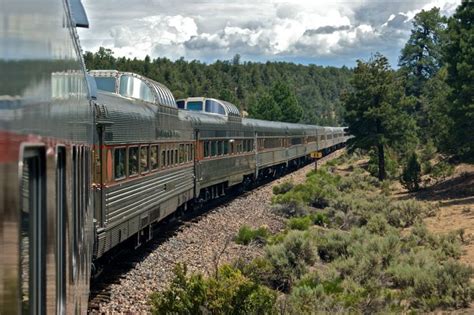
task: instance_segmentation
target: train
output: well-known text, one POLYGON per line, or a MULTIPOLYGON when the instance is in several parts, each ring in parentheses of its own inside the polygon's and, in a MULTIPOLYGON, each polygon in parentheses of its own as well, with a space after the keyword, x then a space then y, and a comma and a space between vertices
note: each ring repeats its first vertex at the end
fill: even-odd
POLYGON ((282 175, 289 169, 296 169, 314 158, 343 147, 348 137, 343 128, 276 122, 245 118, 236 106, 226 101, 205 97, 191 97, 177 100, 166 86, 138 74, 113 70, 86 70, 76 28, 88 26, 87 16, 79 0, 57 0, 23 1, 8 1, 2 6, 4 19, 1 39, 0 64, 2 69, 0 91, 0 314, 86 313, 93 264, 125 242, 133 242, 137 247, 151 238, 153 225, 176 213, 195 207, 222 196, 234 189, 251 187, 255 182, 282 175))

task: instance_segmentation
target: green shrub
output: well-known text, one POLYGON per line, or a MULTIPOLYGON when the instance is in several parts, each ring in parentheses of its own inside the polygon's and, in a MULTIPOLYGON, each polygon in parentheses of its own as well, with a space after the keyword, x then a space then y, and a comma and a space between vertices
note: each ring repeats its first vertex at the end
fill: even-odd
POLYGON ((416 153, 412 153, 403 169, 402 174, 400 178, 400 182, 404 187, 410 191, 415 191, 419 189, 419 185, 421 181, 421 167, 417 157, 416 153))
POLYGON ((296 230, 302 230, 300 231, 306 230, 311 226, 313 222, 311 217, 309 216, 305 216, 301 217, 297 217, 291 218, 287 221, 287 225, 289 229, 296 230))
POLYGON ((312 213, 310 216, 312 220, 313 224, 320 226, 325 226, 329 225, 330 222, 326 214, 318 211, 319 212, 312 213))
POLYGON ((260 227, 257 229, 253 229, 250 227, 245 225, 240 228, 235 240, 236 243, 244 245, 247 245, 254 241, 258 243, 265 243, 267 238, 270 234, 269 230, 265 227, 260 227))
POLYGON ((250 279, 256 283, 265 285, 272 288, 277 280, 277 276, 273 267, 273 266, 267 258, 263 257, 258 257, 249 262, 241 260, 237 260, 235 263, 235 267, 241 271, 243 275, 250 279))
POLYGON ((401 257, 398 262, 389 267, 387 272, 395 288, 402 290, 403 294, 411 309, 416 309, 424 311, 433 310, 440 307, 447 308, 456 308, 467 307, 473 299, 474 288, 470 280, 473 274, 472 268, 450 259, 441 263, 432 250, 425 249, 425 250, 409 253, 401 257))
POLYGON ((438 181, 443 180, 450 176, 454 173, 454 166, 446 162, 442 161, 433 166, 432 170, 431 175, 434 179, 438 181))
POLYGON ((327 232, 316 232, 313 237, 317 248, 318 255, 322 261, 329 262, 337 258, 342 257, 348 257, 348 248, 351 242, 351 237, 349 233, 341 231, 331 230, 327 232))
POLYGON ((286 181, 282 183, 282 184, 274 186, 273 189, 273 193, 274 195, 283 194, 291 190, 294 186, 294 184, 290 181, 286 181))
POLYGON ((205 278, 198 274, 186 275, 187 271, 185 266, 179 265, 175 269, 174 275, 170 288, 163 292, 155 293, 151 295, 151 299, 152 313, 157 314, 273 314, 277 312, 274 307, 276 299, 276 293, 264 286, 255 283, 243 275, 240 271, 229 266, 224 266, 220 268, 216 277, 205 278))
POLYGON ((273 267, 277 277, 275 280, 275 288, 287 292, 295 281, 301 277, 306 271, 308 265, 312 265, 315 261, 315 251, 308 236, 304 232, 292 230, 288 233, 282 242, 271 246, 267 246, 266 251, 266 257, 273 267))
POLYGON ((367 224, 367 227, 368 231, 374 234, 383 235, 387 232, 388 228, 388 222, 386 218, 381 214, 374 214, 369 220, 367 224))
POLYGON ((426 204, 422 202, 411 199, 407 200, 393 202, 388 205, 386 209, 386 216, 389 224, 395 227, 408 227, 425 217, 429 210, 426 204))

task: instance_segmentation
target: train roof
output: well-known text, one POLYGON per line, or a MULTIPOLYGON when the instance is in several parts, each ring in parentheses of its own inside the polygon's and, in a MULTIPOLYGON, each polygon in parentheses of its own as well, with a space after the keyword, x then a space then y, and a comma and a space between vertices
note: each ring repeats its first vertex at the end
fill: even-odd
POLYGON ((121 96, 133 98, 159 105, 177 108, 175 99, 171 92, 165 85, 140 75, 129 72, 123 72, 115 70, 92 70, 88 72, 95 80, 97 85, 97 89, 121 95, 121 96))
POLYGON ((302 131, 319 130, 325 128, 320 126, 315 125, 311 125, 296 123, 279 122, 273 121, 262 120, 250 118, 243 118, 242 121, 243 125, 251 126, 255 128, 282 129, 286 129, 290 131, 297 131, 301 130, 302 131))

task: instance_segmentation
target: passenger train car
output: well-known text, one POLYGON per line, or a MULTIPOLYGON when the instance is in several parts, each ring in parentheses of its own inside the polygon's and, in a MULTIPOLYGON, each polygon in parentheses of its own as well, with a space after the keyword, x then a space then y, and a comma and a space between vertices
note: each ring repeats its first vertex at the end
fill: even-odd
POLYGON ((28 313, 32 314, 75 313, 85 313, 87 308, 90 272, 94 241, 92 192, 91 185, 91 158, 95 136, 94 113, 76 27, 87 26, 87 18, 79 0, 61 1, 55 0, 7 1, 1 3, 0 51, 0 314, 28 313))
POLYGON ((133 240, 137 246, 150 238, 152 225, 178 211, 182 211, 223 195, 233 188, 248 187, 262 179, 277 176, 310 160, 310 154, 317 152, 327 153, 344 145, 347 138, 342 128, 283 123, 243 118, 235 105, 224 101, 203 97, 192 97, 177 101, 166 86, 137 74, 107 70, 86 71, 75 27, 88 26, 87 18, 79 0, 50 0, 26 1, 6 1, 2 6, 3 25, 0 29, 0 81, 0 314, 86 313, 92 264, 125 241, 133 240))

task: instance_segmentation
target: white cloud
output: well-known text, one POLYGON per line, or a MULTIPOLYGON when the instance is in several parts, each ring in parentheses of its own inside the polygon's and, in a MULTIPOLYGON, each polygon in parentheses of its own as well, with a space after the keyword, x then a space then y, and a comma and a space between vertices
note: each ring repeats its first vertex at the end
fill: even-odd
POLYGON ((142 58, 148 54, 153 57, 164 56, 174 59, 183 56, 190 59, 197 58, 207 61, 229 58, 238 52, 246 59, 266 60, 284 58, 297 61, 301 59, 317 62, 321 58, 337 60, 336 64, 346 63, 350 65, 355 59, 377 51, 391 55, 393 63, 401 48, 408 38, 411 26, 411 19, 422 9, 428 10, 435 6, 440 7, 443 14, 452 14, 461 0, 419 0, 415 1, 343 0, 332 1, 312 0, 289 1, 285 0, 242 0, 237 3, 223 0, 203 0, 196 2, 185 0, 174 2, 162 0, 138 0, 131 3, 126 0, 104 0, 100 1, 84 0, 86 9, 90 13, 91 29, 79 31, 82 41, 87 50, 96 50, 100 46, 112 48, 117 56, 137 57, 142 58))

